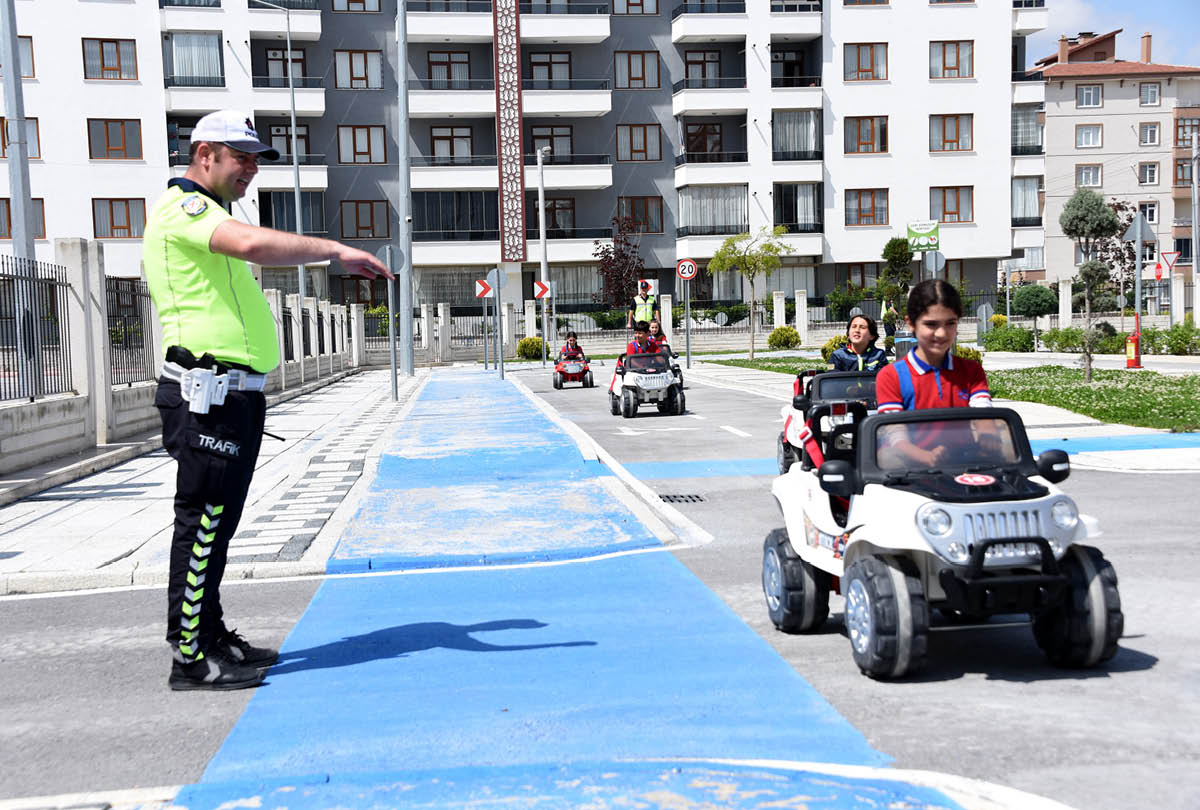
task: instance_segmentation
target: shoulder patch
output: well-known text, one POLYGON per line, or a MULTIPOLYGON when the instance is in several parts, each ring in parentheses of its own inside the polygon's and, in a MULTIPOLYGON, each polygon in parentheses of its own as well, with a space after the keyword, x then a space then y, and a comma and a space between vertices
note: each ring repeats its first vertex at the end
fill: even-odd
POLYGON ((186 198, 181 204, 183 211, 190 216, 196 217, 207 209, 207 202, 199 195, 193 195, 186 198))

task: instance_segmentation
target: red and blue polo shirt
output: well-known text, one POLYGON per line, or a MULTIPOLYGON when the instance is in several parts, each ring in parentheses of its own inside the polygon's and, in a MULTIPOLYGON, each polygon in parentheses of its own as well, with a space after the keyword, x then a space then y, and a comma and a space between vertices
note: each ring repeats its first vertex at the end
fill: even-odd
POLYGON ((986 377, 982 365, 969 359, 947 353, 940 367, 934 367, 921 360, 913 349, 906 357, 904 361, 885 366, 876 376, 876 396, 879 413, 946 407, 988 407, 992 405, 986 377))

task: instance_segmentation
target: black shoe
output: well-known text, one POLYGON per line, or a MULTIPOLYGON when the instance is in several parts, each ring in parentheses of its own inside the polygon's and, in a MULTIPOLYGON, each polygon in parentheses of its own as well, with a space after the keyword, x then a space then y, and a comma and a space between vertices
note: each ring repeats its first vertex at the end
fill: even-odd
POLYGON ((231 661, 216 649, 197 660, 190 662, 173 661, 171 674, 168 683, 171 689, 177 691, 200 690, 229 690, 255 687, 261 684, 264 676, 262 672, 253 667, 241 665, 231 661))
POLYGON ((251 645, 235 631, 227 631, 217 639, 214 645, 215 649, 231 661, 239 665, 255 667, 268 667, 274 664, 278 658, 278 651, 268 648, 258 648, 251 645))

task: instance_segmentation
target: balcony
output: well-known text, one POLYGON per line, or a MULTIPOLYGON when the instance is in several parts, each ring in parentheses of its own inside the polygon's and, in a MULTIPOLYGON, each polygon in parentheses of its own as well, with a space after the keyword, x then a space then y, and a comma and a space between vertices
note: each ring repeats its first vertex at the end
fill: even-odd
POLYGON ((797 0, 772 0, 770 10, 770 28, 772 37, 782 41, 797 42, 810 41, 820 38, 822 34, 822 3, 797 0))
POLYGON ((770 170, 773 181, 781 183, 823 183, 823 151, 779 151, 773 152, 773 163, 770 170), (785 158, 778 157, 780 155, 790 156, 785 158))
POLYGON ((725 237, 748 232, 749 228, 746 222, 738 224, 725 224, 685 226, 677 228, 677 239, 681 239, 700 236, 718 236, 725 237))
MULTIPOLYGON (((1043 248, 1045 243, 1045 233, 1044 228, 1035 226, 1019 227, 1013 225, 1011 245, 1013 249, 1043 248)), ((1018 218, 1014 218, 1015 223, 1018 218)))
POLYGON ((581 44, 602 42, 610 36, 610 5, 606 2, 599 3, 593 2, 536 3, 522 2, 520 6, 520 30, 522 43, 570 43, 581 44))
POLYGON ((411 118, 495 117, 496 108, 495 81, 489 78, 448 80, 442 79, 410 79, 409 105, 411 118))
POLYGON ((497 155, 471 155, 467 156, 417 156, 410 158, 410 182, 413 191, 442 191, 488 189, 498 189, 497 155))
POLYGON ((792 248, 793 255, 800 256, 811 256, 822 257, 824 252, 823 222, 804 223, 775 223, 776 228, 781 225, 787 229, 784 235, 780 238, 782 242, 792 248))
POLYGON ((221 0, 159 0, 159 9, 175 7, 189 7, 212 8, 217 8, 221 7, 221 0))
POLYGON ((818 76, 777 76, 772 78, 771 85, 773 90, 772 99, 772 106, 779 108, 808 109, 821 109, 823 105, 822 78, 818 76))
POLYGON ((229 93, 225 86, 225 78, 221 76, 166 76, 164 79, 165 91, 165 112, 171 113, 203 115, 215 109, 222 109, 230 106, 229 93))
MULTIPOLYGON (((255 181, 260 190, 295 190, 295 174, 290 155, 281 155, 280 161, 260 163, 258 174, 255 181)), ((324 190, 328 188, 328 174, 326 155, 304 154, 298 158, 301 190, 324 190)))
POLYGON ((493 36, 493 24, 492 5, 490 0, 409 0, 406 5, 408 38, 410 42, 490 42, 493 36))
MULTIPOLYGON (((321 38, 321 0, 270 0, 276 5, 281 5, 289 8, 289 13, 258 4, 252 0, 248 0, 248 25, 250 38, 284 39, 290 26, 290 36, 293 42, 315 41, 321 38)), ((226 0, 232 3, 240 0, 226 0)))
POLYGON ((1013 0, 1012 23, 1012 33, 1022 36, 1028 36, 1043 30, 1048 26, 1048 12, 1045 6, 1045 0, 1013 0))
POLYGON ((522 79, 522 109, 525 116, 556 117, 598 117, 608 114, 612 108, 610 85, 608 79, 522 79))
MULTIPOLYGON (((609 240, 612 236, 612 227, 586 228, 554 228, 548 222, 546 252, 548 262, 586 263, 594 261, 594 240, 609 240)), ((534 263, 541 262, 541 247, 538 227, 526 228, 527 261, 534 263)))
MULTIPOLYGON (((612 157, 607 154, 571 154, 569 155, 551 155, 543 166, 544 182, 546 190, 571 189, 600 189, 612 187, 612 157)), ((525 155, 525 189, 536 189, 538 184, 538 171, 536 165, 536 155, 529 154, 525 155)))
POLYGON ((707 226, 694 226, 677 228, 676 255, 694 258, 707 258, 713 256, 725 240, 730 236, 749 231, 747 222, 742 224, 707 226))
POLYGON ((702 2, 680 4, 673 9, 671 29, 673 43, 728 41, 744 40, 750 28, 744 2, 702 2))
POLYGON ((743 114, 747 112, 750 96, 747 90, 745 77, 721 77, 684 79, 673 83, 672 112, 675 116, 695 114, 720 115, 732 115, 743 114))
POLYGON ((1042 227, 1043 223, 1043 218, 1039 216, 1037 217, 1011 217, 1011 227, 1018 228, 1042 227))
POLYGON ((720 184, 746 182, 748 156, 746 152, 689 152, 675 156, 675 171, 674 184, 677 188, 692 184, 720 184))
POLYGON ((1013 105, 1036 104, 1045 104, 1045 84, 1042 72, 1026 73, 1021 71, 1012 73, 1012 101, 1013 105))
POLYGON ((1042 144, 1012 144, 1011 149, 1011 155, 1015 157, 1020 156, 1040 156, 1044 154, 1044 149, 1042 144))
MULTIPOLYGON (((253 88, 252 97, 252 105, 255 113, 262 115, 284 116, 290 114, 292 93, 288 86, 288 78, 280 76, 253 76, 251 82, 253 88)), ((293 77, 292 81, 294 88, 295 108, 297 116, 323 116, 325 111, 325 93, 322 77, 293 77)))
POLYGON ((500 259, 499 230, 477 230, 473 231, 414 231, 412 235, 413 240, 412 261, 413 265, 446 265, 459 266, 485 264, 495 264, 500 259))

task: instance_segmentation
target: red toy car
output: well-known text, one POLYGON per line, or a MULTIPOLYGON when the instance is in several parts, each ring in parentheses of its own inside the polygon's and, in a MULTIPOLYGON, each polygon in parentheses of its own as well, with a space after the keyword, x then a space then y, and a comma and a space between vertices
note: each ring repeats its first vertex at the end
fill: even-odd
POLYGON ((580 382, 584 388, 594 387, 593 377, 586 356, 574 358, 559 358, 556 362, 553 378, 553 385, 555 389, 562 389, 565 382, 580 382))

